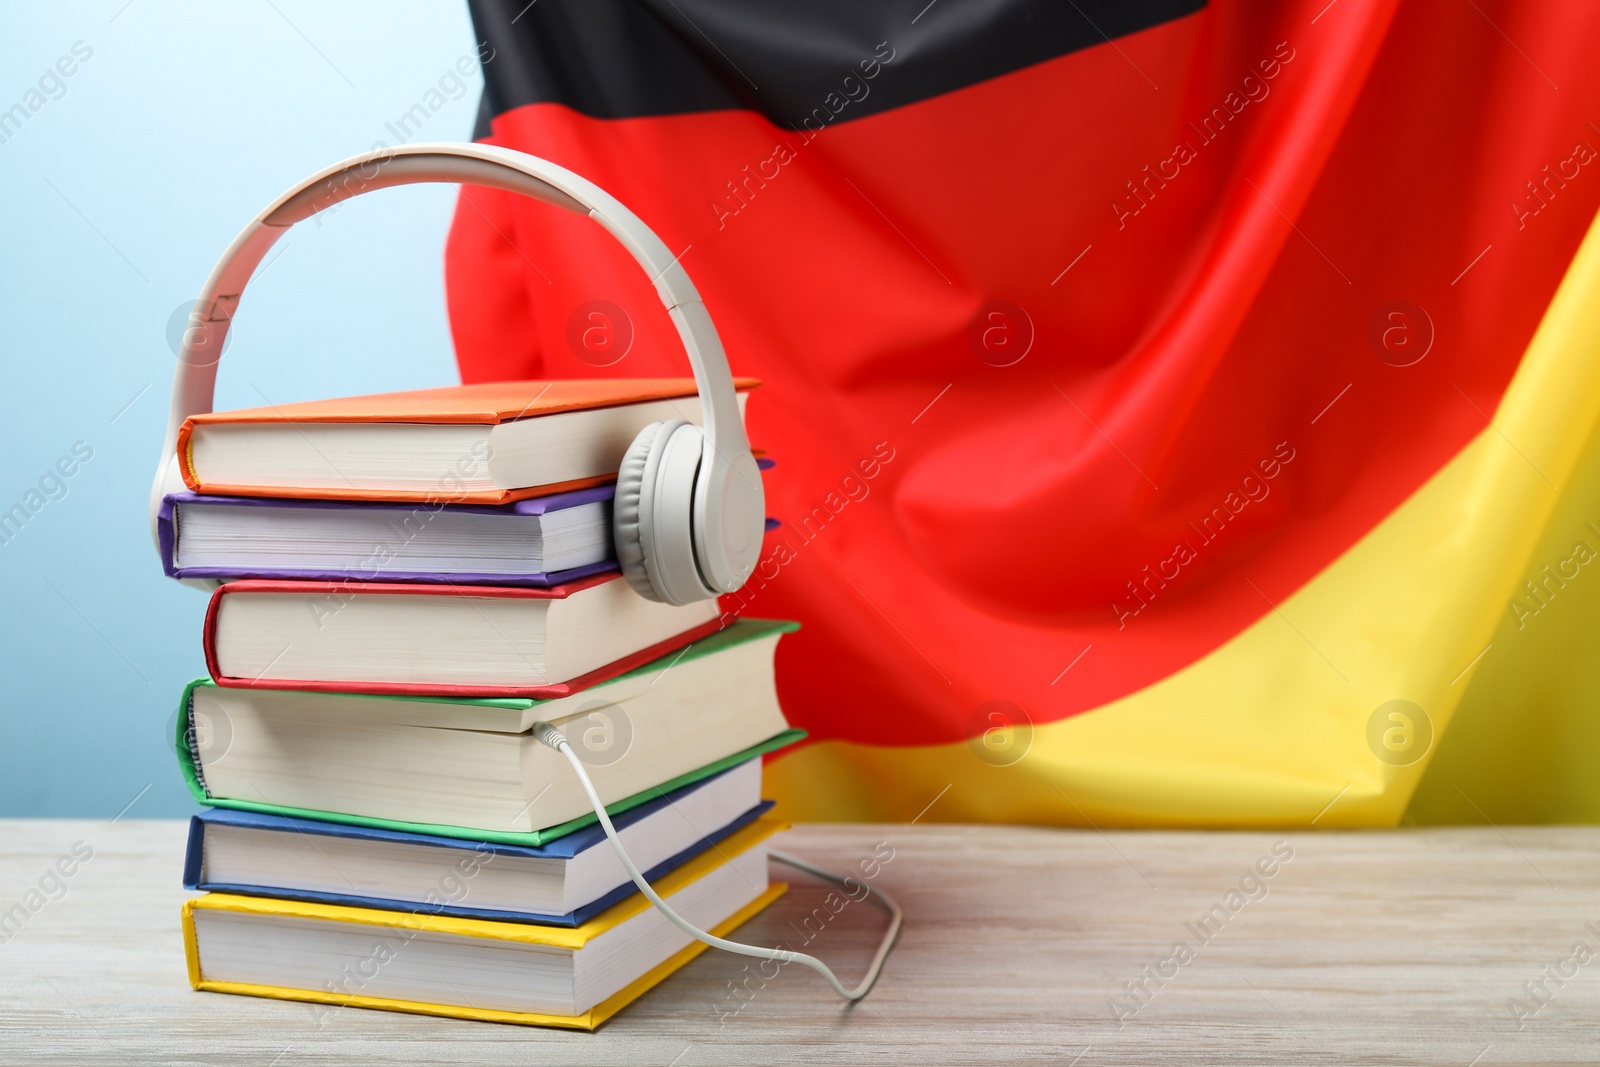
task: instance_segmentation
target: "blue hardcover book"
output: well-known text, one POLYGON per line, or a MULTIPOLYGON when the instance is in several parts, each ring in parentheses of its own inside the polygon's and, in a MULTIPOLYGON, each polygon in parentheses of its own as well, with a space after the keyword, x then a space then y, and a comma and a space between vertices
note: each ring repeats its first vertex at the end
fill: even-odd
MULTIPOLYGON (((597 823, 537 847, 488 843, 227 809, 212 809, 191 818, 183 881, 185 888, 458 917, 576 927, 637 891, 597 823)), ((761 760, 755 759, 626 811, 612 820, 631 856, 650 881, 659 878, 754 821, 773 806, 760 798, 761 760)))

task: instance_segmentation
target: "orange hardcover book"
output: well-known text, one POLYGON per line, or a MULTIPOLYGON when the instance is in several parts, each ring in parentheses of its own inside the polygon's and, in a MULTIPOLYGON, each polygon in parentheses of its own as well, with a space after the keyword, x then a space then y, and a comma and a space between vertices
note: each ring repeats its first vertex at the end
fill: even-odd
MULTIPOLYGON (((700 403, 693 379, 655 379, 518 381, 469 385, 278 405, 192 416, 182 425, 177 444, 182 477, 191 490, 207 494, 331 499, 496 504, 609 482, 638 431, 650 423, 675 417, 701 423, 700 403)), ((737 380, 741 413, 749 390, 760 384, 752 379, 737 380)))

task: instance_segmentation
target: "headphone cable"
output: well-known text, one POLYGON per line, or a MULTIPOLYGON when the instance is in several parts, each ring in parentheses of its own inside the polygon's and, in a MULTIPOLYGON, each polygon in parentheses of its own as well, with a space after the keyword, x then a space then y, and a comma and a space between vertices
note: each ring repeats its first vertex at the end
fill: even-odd
MULTIPOLYGON (((866 890, 890 915, 890 924, 862 981, 855 988, 847 988, 826 964, 811 955, 790 950, 760 947, 727 940, 699 929, 672 909, 650 885, 626 852, 585 768, 564 734, 551 723, 541 722, 534 725, 533 733, 537 740, 565 756, 580 782, 606 835, 626 871, 637 888, 667 919, 689 936, 709 946, 737 954, 784 963, 799 962, 819 973, 840 997, 853 1002, 865 997, 874 985, 900 931, 903 915, 901 908, 889 895, 858 880, 855 884, 866 890)), ((848 892, 854 892, 848 878, 820 869, 783 852, 769 850, 769 859, 842 887, 848 892)))

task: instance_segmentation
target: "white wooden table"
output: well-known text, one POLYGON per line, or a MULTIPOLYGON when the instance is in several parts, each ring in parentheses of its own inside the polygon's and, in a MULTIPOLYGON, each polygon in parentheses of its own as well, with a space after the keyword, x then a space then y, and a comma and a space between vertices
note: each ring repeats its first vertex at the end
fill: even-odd
MULTIPOLYGON (((791 966, 772 981, 744 983, 746 960, 709 952, 592 1035, 343 1009, 325 1018, 315 1006, 191 992, 185 978, 178 919, 184 822, 0 821, 0 923, 14 904, 40 904, 0 947, 0 1064, 519 1064, 1046 1063, 1088 1066, 1127 1063, 1364 1063, 1485 1065, 1600 1061, 1600 828, 1481 828, 1380 833, 1110 833, 960 826, 806 826, 790 832, 782 846, 826 865, 846 867, 886 840, 896 852, 875 883, 897 895, 907 911, 904 935, 872 997, 845 1008, 811 972, 791 966), (47 874, 79 842, 94 855, 58 882, 47 874), (1573 959, 1580 941, 1598 956, 1586 964, 1573 959), (1507 1002, 1525 999, 1520 1027, 1507 1002), (1544 983, 1540 999, 1528 999, 1528 983, 1544 983)), ((870 906, 849 905, 814 938, 813 949, 851 977, 864 966, 884 917, 870 906)), ((798 940, 794 928, 824 896, 795 877, 796 888, 738 935, 756 941, 798 940)))

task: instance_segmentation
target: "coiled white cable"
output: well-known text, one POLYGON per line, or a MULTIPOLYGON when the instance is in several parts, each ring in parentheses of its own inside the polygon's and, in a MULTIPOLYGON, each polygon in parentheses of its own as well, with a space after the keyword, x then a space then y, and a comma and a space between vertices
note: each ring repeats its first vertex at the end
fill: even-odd
MULTIPOLYGON (((640 892, 680 930, 706 945, 741 955, 784 962, 799 962, 818 972, 842 998, 853 1001, 863 998, 871 990, 897 938, 902 922, 902 910, 889 895, 860 881, 855 882, 886 909, 891 917, 890 924, 862 981, 854 989, 846 988, 828 966, 814 956, 790 950, 759 947, 726 940, 695 927, 671 908, 649 884, 628 855, 580 759, 563 733, 551 723, 541 722, 534 725, 533 732, 537 740, 564 755, 583 787, 602 827, 624 868, 640 892)), ((851 892, 854 888, 846 878, 820 869, 781 852, 769 851, 768 856, 777 862, 839 885, 851 892)))

